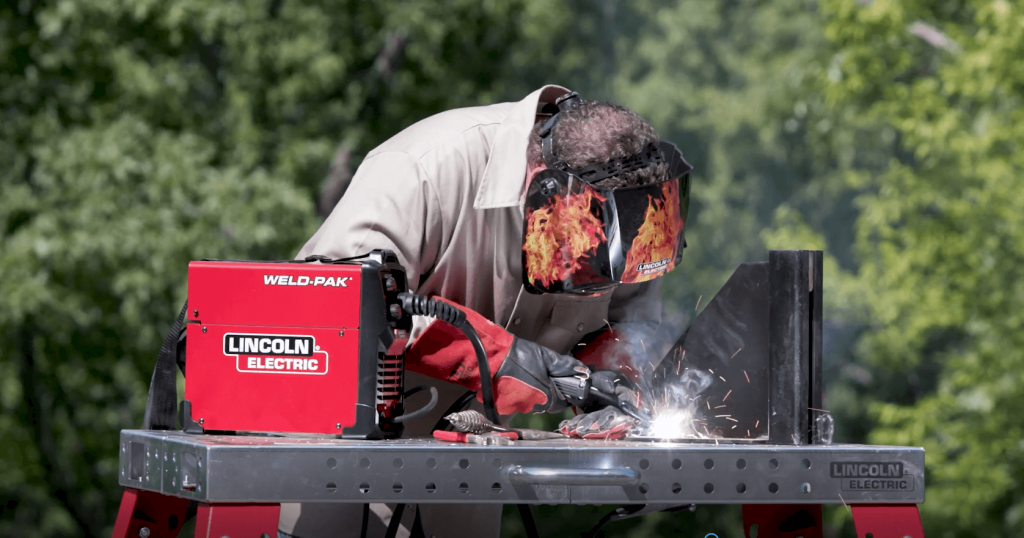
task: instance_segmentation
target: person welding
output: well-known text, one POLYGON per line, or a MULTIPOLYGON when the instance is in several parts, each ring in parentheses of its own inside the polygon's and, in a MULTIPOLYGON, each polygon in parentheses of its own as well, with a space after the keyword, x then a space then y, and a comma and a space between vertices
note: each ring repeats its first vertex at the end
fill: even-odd
MULTIPOLYGON (((637 395, 631 382, 637 375, 617 344, 629 333, 657 330, 662 314, 660 277, 675 267, 683 252, 691 168, 674 145, 661 141, 652 127, 628 107, 586 100, 562 87, 550 85, 538 89, 519 102, 451 110, 417 122, 374 149, 364 158, 342 199, 296 257, 318 255, 342 259, 380 248, 393 250, 406 270, 411 292, 457 305, 481 338, 491 374, 494 404, 499 414, 560 412, 572 404, 579 414, 559 425, 565 435, 586 438, 616 438, 624 436, 636 419, 606 401, 578 402, 562 388, 566 379, 586 381, 602 393, 636 404, 637 395)), ((407 436, 428 436, 436 420, 467 390, 480 391, 481 381, 474 348, 462 332, 445 323, 417 315, 405 357, 408 385, 433 384, 441 395, 433 414, 405 424, 407 436)), ((426 536, 498 536, 501 505, 425 505, 403 512, 401 537, 415 530, 426 536)), ((361 506, 283 504, 280 527, 282 536, 322 538, 360 527, 364 517, 361 506)), ((370 535, 380 535, 392 514, 387 505, 370 505, 370 535)))

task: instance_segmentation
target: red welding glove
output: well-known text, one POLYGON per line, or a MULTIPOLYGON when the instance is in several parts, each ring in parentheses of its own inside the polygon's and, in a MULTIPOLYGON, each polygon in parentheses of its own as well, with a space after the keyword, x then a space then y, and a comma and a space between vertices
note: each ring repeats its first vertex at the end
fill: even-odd
MULTIPOLYGON (((568 404, 551 380, 552 377, 571 377, 589 372, 588 368, 575 358, 557 353, 541 345, 518 338, 471 309, 456 305, 466 314, 467 320, 477 332, 483 345, 494 380, 493 384, 496 411, 500 414, 549 412, 563 410, 568 404)), ((444 322, 435 320, 413 342, 406 353, 406 366, 409 370, 454 383, 479 392, 480 378, 476 357, 471 343, 460 330, 444 322)), ((436 296, 435 300, 455 304, 436 296)))

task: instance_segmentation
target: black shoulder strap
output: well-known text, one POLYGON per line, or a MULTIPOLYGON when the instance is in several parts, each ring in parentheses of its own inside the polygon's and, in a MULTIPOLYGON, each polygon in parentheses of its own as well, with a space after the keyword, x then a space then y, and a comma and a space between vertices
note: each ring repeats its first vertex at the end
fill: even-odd
POLYGON ((188 306, 187 300, 160 348, 152 376, 143 425, 143 429, 164 430, 178 429, 177 414, 177 396, 175 364, 185 373, 185 318, 188 306))

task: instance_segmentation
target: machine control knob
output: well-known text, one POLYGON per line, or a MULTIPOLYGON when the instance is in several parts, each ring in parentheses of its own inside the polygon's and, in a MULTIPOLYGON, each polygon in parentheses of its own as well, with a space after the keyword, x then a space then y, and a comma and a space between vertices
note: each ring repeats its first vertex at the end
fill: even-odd
POLYGON ((400 304, 391 304, 389 307, 389 312, 390 316, 394 319, 400 319, 402 315, 402 310, 400 304))
POLYGON ((389 275, 384 278, 385 289, 390 292, 397 290, 397 281, 391 276, 389 275))

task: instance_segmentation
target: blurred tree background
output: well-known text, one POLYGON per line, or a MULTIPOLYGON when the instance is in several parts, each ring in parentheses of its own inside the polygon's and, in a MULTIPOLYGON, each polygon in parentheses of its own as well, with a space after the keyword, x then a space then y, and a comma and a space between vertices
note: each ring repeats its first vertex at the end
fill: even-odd
MULTIPOLYGON (((1024 163, 1024 75, 1018 58, 1024 47, 1024 14, 1019 4, 1001 0, 634 0, 400 1, 8 0, 0 4, 0 445, 0 535, 34 537, 109 535, 120 493, 116 478, 117 431, 139 426, 156 349, 185 296, 186 262, 203 257, 290 258, 335 203, 362 154, 419 118, 450 108, 518 99, 543 83, 557 83, 634 108, 681 148, 697 169, 685 265, 665 278, 668 306, 686 320, 701 296, 709 300, 739 262, 765 259, 769 248, 823 248, 826 253, 826 401, 837 422, 836 441, 925 446, 929 484, 922 514, 928 536, 1024 536, 1024 278, 1024 191, 1018 178, 1024 163)), ((741 534, 736 507, 700 507, 693 513, 659 514, 607 524, 605 536, 741 534)), ((577 535, 612 507, 543 507, 537 511, 542 535, 577 535)), ((827 536, 854 536, 850 514, 842 505, 826 510, 827 536)), ((522 535, 516 512, 507 509, 503 536, 522 535)))

